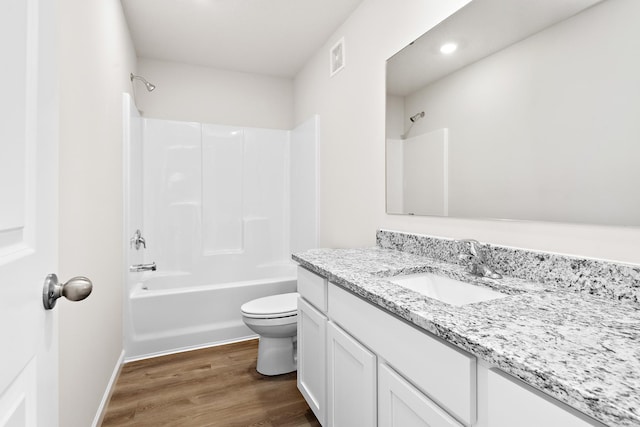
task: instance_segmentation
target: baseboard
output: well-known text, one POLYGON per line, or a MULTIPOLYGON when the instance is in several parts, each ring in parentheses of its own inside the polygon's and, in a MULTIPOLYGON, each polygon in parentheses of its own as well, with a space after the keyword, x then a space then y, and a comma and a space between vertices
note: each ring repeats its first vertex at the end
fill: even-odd
POLYGON ((110 379, 103 395, 103 397, 97 411, 92 424, 92 427, 100 427, 103 421, 104 415, 105 417, 106 408, 114 389, 114 386, 124 363, 125 356, 125 352, 123 349, 120 355, 115 366, 110 379))
POLYGON ((255 334, 247 336, 238 338, 234 338, 227 340, 220 341, 201 344, 197 345, 178 348, 165 351, 157 352, 132 357, 124 359, 124 363, 128 363, 130 362, 158 357, 200 349, 213 347, 230 344, 238 342, 246 341, 259 338, 259 336, 255 334))

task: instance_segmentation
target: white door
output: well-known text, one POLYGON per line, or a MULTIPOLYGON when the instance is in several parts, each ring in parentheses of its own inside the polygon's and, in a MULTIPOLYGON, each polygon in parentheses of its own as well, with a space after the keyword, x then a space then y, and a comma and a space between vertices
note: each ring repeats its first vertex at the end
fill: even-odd
POLYGON ((43 309, 42 290, 45 277, 57 267, 57 109, 55 64, 55 0, 0 0, 0 7, 0 122, 0 426, 56 426, 58 422, 57 405, 57 316, 55 311, 43 309))

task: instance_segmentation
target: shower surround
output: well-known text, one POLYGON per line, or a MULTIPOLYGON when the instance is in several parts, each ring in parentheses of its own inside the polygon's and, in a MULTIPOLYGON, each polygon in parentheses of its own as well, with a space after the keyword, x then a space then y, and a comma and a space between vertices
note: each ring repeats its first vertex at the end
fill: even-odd
POLYGON ((240 127, 142 118, 130 103, 125 114, 125 177, 127 198, 125 220, 127 241, 138 228, 146 240, 146 248, 128 248, 126 265, 156 262, 158 271, 142 273, 125 272, 127 287, 125 306, 125 351, 128 360, 241 339, 254 335, 242 322, 239 305, 252 299, 273 294, 296 291, 295 268, 290 259, 290 252, 316 247, 316 156, 318 119, 314 117, 291 131, 240 127))

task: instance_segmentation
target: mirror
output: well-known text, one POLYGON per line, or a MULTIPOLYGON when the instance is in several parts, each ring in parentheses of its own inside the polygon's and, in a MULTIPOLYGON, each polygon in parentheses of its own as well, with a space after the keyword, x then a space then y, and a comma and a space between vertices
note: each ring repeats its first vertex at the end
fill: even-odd
POLYGON ((640 226, 640 27, 640 0, 474 0, 387 61, 386 192, 387 213, 562 222, 626 226, 640 226), (445 43, 457 43, 457 51, 444 55, 440 50, 445 43))

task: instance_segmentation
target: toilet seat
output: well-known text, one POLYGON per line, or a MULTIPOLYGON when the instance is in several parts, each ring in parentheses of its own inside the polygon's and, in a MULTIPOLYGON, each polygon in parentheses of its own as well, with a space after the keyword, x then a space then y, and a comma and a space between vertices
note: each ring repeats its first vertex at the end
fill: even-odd
POLYGON ((257 299, 247 302, 241 306, 242 315, 248 318, 261 319, 292 317, 297 315, 297 298, 299 293, 290 293, 270 296, 257 299))

